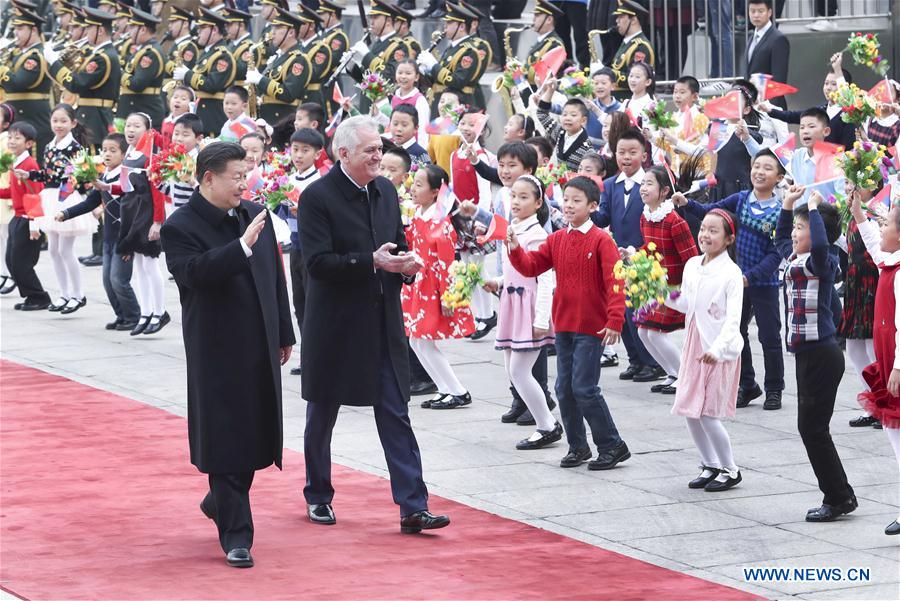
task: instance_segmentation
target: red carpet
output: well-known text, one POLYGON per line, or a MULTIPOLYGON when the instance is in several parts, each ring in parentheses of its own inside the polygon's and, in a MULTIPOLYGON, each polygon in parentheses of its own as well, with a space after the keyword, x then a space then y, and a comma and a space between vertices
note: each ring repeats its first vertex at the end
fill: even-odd
POLYGON ((327 528, 306 522, 302 497, 302 455, 286 451, 284 473, 270 470, 258 475, 252 491, 256 536, 253 552, 258 566, 246 571, 226 567, 213 524, 201 515, 197 505, 205 492, 205 478, 188 463, 185 419, 141 403, 3 360, 0 364, 0 481, 2 485, 0 580, 3 589, 26 599, 611 599, 754 599, 752 595, 664 569, 437 497, 432 498, 432 509, 452 515, 453 525, 437 534, 414 536, 399 535, 397 510, 391 500, 387 480, 336 465, 334 475, 338 492, 338 525, 327 528))

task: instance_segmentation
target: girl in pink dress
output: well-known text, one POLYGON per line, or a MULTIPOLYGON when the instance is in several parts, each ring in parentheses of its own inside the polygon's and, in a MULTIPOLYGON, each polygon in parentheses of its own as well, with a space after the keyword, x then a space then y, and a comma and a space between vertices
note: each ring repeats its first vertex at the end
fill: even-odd
POLYGON ((701 474, 688 484, 689 488, 703 488, 709 492, 723 491, 735 486, 742 478, 733 458, 730 439, 721 419, 734 416, 740 373, 740 355, 744 344, 739 329, 743 298, 743 275, 733 258, 736 230, 735 217, 723 209, 713 209, 704 217, 698 238, 702 255, 689 259, 685 265, 680 292, 672 292, 664 304, 686 315, 687 329, 678 376, 679 381, 672 413, 686 418, 689 431, 702 457, 701 474))
MULTIPOLYGON (((504 352, 506 368, 510 381, 535 419, 537 431, 516 445, 518 450, 528 450, 541 448, 561 439, 563 432, 562 426, 554 419, 548 408, 544 393, 532 373, 532 369, 541 352, 542 347, 553 345, 555 340, 550 317, 555 277, 552 269, 537 277, 526 277, 514 268, 509 259, 508 251, 504 244, 502 254, 502 277, 486 282, 484 287, 488 292, 500 292, 500 305, 495 348, 504 352)), ((523 175, 514 182, 510 190, 510 213, 513 218, 509 225, 515 232, 521 246, 528 251, 536 250, 546 241, 548 234, 544 227, 549 218, 549 206, 543 202, 544 192, 542 183, 533 175, 523 175)))
POLYGON ((437 165, 427 165, 417 171, 411 190, 413 201, 418 207, 412 222, 406 231, 409 249, 420 257, 424 264, 412 284, 402 288, 401 297, 407 335, 410 340, 410 345, 426 371, 438 387, 438 395, 422 403, 422 408, 451 409, 471 403, 471 396, 455 375, 451 366, 436 344, 438 340, 468 337, 474 330, 474 321, 469 308, 452 309, 442 304, 441 297, 451 281, 448 268, 455 258, 455 226, 438 214, 437 198, 441 187, 448 182, 448 175, 437 165))

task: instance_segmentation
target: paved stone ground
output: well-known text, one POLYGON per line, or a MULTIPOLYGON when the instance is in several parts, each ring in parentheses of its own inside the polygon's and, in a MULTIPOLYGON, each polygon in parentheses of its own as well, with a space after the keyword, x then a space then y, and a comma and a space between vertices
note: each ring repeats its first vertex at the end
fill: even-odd
MULTIPOLYGON (((671 569, 775 598, 830 599, 900 599, 900 537, 885 537, 882 529, 898 515, 898 465, 882 431, 851 429, 846 422, 860 412, 854 399, 859 383, 848 364, 832 424, 835 441, 861 505, 855 513, 834 523, 815 525, 803 521, 807 508, 818 505, 821 497, 797 432, 793 358, 786 358, 788 387, 782 411, 766 412, 757 401, 727 424, 744 478, 742 485, 719 495, 689 490, 685 483, 696 475, 699 459, 682 420, 669 414, 672 398, 648 393, 648 386, 618 381, 618 367, 603 372, 601 383, 617 424, 634 457, 609 473, 557 467, 565 444, 533 452, 515 451, 514 442, 530 434, 530 429, 500 423, 499 417, 509 403, 501 355, 487 342, 453 341, 443 346, 476 401, 470 407, 447 412, 424 410, 413 402, 410 412, 423 455, 426 480, 432 493, 671 569), (830 567, 870 569, 869 581, 747 582, 743 567, 830 567)), ((174 323, 157 336, 132 338, 126 333, 104 331, 103 326, 112 316, 100 283, 100 267, 82 270, 90 304, 72 316, 15 312, 13 295, 0 299, 1 356, 185 416, 185 376, 177 292, 173 283, 167 283, 167 298, 174 323)), ((333 452, 335 462, 385 477, 386 469, 370 410, 344 408, 335 430, 333 452)), ((305 404, 299 397, 299 380, 284 369, 285 446, 302 452, 305 404)), ((52 291, 55 280, 45 254, 37 271, 52 291)), ((297 489, 299 506, 303 475, 287 466, 285 475, 297 489)), ((75 250, 87 253, 87 241, 81 239, 75 250)), ((336 511, 340 514, 341 492, 337 481, 336 511)))

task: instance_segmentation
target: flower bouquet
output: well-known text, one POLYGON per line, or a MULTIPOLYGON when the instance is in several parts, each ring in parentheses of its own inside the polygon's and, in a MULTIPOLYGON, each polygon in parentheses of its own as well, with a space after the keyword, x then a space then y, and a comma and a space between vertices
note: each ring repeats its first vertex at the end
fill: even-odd
POLYGON ((518 81, 525 77, 525 67, 517 58, 512 58, 507 61, 503 69, 502 78, 503 76, 503 86, 510 90, 517 87, 518 81))
POLYGON ((854 84, 842 84, 835 92, 831 94, 831 101, 841 107, 842 115, 842 121, 859 127, 868 119, 877 115, 877 102, 872 98, 863 90, 854 84))
POLYGON ((845 51, 850 53, 853 59, 856 64, 866 66, 870 68, 883 78, 890 68, 887 61, 880 53, 880 45, 877 35, 872 33, 864 34, 860 32, 855 32, 850 35, 845 51))
POLYGON ((283 205, 290 207, 297 205, 301 192, 295 188, 288 174, 291 162, 289 157, 285 154, 274 152, 268 152, 264 160, 265 168, 262 173, 262 183, 250 200, 265 205, 270 211, 274 211, 283 205))
POLYGON ((474 290, 483 283, 483 275, 481 266, 474 263, 466 263, 459 261, 455 261, 449 265, 449 273, 451 277, 450 283, 441 297, 441 302, 444 306, 454 310, 461 308, 469 307, 474 290))
POLYGON ((644 111, 650 125, 657 130, 661 130, 675 127, 678 125, 672 112, 666 110, 666 102, 660 98, 655 104, 651 105, 644 111))
POLYGON ((857 188, 871 190, 876 189, 882 181, 886 180, 888 176, 888 171, 892 164, 885 147, 874 143, 857 141, 851 150, 839 154, 836 158, 837 164, 843 172, 847 181, 852 183, 857 188))
POLYGON ((11 152, 5 151, 0 154, 0 175, 11 171, 15 162, 15 158, 11 152))
POLYGON ((562 93, 571 98, 576 97, 592 99, 594 94, 594 86, 593 81, 585 71, 578 70, 574 67, 569 67, 564 71, 563 76, 560 81, 559 90, 562 93))
POLYGON ((565 162, 554 165, 549 163, 547 166, 541 166, 537 168, 535 175, 544 185, 548 195, 555 185, 562 187, 573 177, 573 173, 568 167, 565 162))
POLYGON ((461 104, 451 105, 445 105, 439 108, 441 117, 449 117, 452 121, 454 125, 459 123, 462 116, 466 110, 466 105, 461 104))
POLYGON ((394 86, 385 79, 380 72, 374 71, 366 71, 361 82, 356 85, 369 100, 373 103, 385 98, 394 91, 394 86))
MULTIPOLYGON (((839 215, 840 221, 840 231, 846 235, 849 225, 853 218, 850 208, 850 203, 846 195, 840 193, 836 193, 829 196, 828 201, 833 204, 839 215)), ((871 206, 865 202, 861 202, 860 204, 863 212, 868 216, 875 219, 882 219, 886 217, 887 209, 883 203, 876 203, 871 206)))
POLYGON ((75 180, 76 184, 82 185, 92 183, 97 180, 104 169, 103 163, 99 157, 92 157, 87 149, 83 149, 78 154, 74 156, 71 163, 65 167, 65 174, 75 180))
POLYGON ((195 160, 188 153, 182 144, 173 144, 169 149, 156 154, 151 162, 148 175, 151 182, 158 187, 168 182, 177 182, 188 184, 192 182, 195 172, 195 160))
MULTIPOLYGON (((646 249, 641 249, 626 259, 617 261, 614 267, 614 277, 624 282, 624 291, 626 295, 626 306, 635 309, 632 320, 636 323, 643 323, 653 311, 663 304, 671 289, 667 282, 667 269, 660 264, 662 257, 657 251, 655 243, 650 242, 646 249)), ((617 292, 621 289, 617 283, 613 289, 617 292)))
POLYGON ((125 125, 125 119, 117 117, 118 118, 114 118, 113 124, 108 127, 110 133, 124 133, 125 125))
POLYGON ((405 185, 401 184, 397 190, 401 213, 402 221, 404 225, 409 225, 412 221, 416 211, 417 205, 413 202, 411 193, 405 185))

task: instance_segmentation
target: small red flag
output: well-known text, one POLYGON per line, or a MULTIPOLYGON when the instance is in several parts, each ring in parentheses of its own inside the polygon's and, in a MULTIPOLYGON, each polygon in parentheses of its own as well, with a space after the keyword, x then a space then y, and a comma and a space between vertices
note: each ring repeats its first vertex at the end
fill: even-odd
POLYGON ((867 92, 868 96, 872 97, 875 101, 887 104, 892 103, 892 94, 890 85, 888 79, 884 79, 880 81, 867 92))
POLYGON ((773 152, 785 168, 790 164, 793 154, 796 150, 796 134, 792 132, 785 142, 771 148, 773 152))
POLYGON ((230 131, 240 140, 243 136, 256 130, 250 127, 245 123, 241 121, 236 121, 229 126, 230 131))
POLYGON ((718 98, 714 98, 706 102, 703 108, 704 114, 710 119, 739 119, 743 118, 743 99, 739 90, 733 90, 723 96, 718 98))
POLYGON ((766 82, 763 92, 763 99, 766 100, 798 92, 797 88, 787 84, 775 81, 769 78, 766 82))
POLYGON ((149 159, 153 154, 153 148, 154 130, 150 129, 143 134, 135 145, 135 150, 141 153, 149 159))
POLYGON ((813 148, 813 157, 816 165, 815 178, 816 183, 835 179, 841 176, 841 172, 836 165, 835 157, 844 150, 842 146, 835 144, 822 141, 815 144, 813 148))
POLYGON ((560 46, 546 52, 542 58, 534 63, 533 67, 534 69, 536 82, 541 85, 546 79, 549 74, 556 75, 566 58, 566 52, 564 47, 560 46))
POLYGON ((478 244, 483 245, 488 242, 496 240, 504 242, 507 236, 509 222, 505 218, 498 214, 494 214, 491 222, 486 233, 484 235, 475 237, 478 244))

